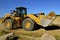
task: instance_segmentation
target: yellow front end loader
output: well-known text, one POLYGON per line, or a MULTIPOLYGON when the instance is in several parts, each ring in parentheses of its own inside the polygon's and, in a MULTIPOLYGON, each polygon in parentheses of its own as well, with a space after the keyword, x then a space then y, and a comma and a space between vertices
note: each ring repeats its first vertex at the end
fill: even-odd
POLYGON ((29 31, 33 30, 35 27, 39 27, 37 26, 36 25, 36 24, 42 26, 43 27, 47 27, 56 17, 55 13, 53 12, 49 13, 48 15, 44 15, 44 13, 39 13, 38 15, 34 14, 27 14, 27 11, 25 7, 17 7, 16 10, 12 11, 11 14, 7 14, 4 16, 4 20, 5 26, 7 29, 12 29, 17 27, 21 27, 26 30, 29 31))

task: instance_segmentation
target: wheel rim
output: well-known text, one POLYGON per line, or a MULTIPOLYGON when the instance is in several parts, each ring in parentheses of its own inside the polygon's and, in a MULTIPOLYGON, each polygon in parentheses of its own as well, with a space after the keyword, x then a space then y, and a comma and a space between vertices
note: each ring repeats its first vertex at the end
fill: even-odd
POLYGON ((25 24, 26 29, 27 28, 30 28, 31 26, 31 24, 28 20, 25 24))
POLYGON ((9 28, 11 24, 9 23, 11 22, 6 22, 6 27, 9 28))

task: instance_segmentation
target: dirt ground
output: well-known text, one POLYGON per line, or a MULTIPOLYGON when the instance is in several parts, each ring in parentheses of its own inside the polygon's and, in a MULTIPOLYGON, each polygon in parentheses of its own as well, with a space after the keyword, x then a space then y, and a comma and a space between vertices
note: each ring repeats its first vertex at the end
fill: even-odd
MULTIPOLYGON (((19 28, 12 30, 9 31, 14 33, 14 34, 17 38, 14 39, 23 40, 40 40, 41 36, 45 33, 51 34, 53 36, 58 40, 60 40, 60 28, 56 27, 58 28, 52 28, 54 27, 50 28, 52 27, 48 28, 41 28, 37 30, 31 31, 26 31, 23 29, 19 28)), ((0 25, 0 27, 2 27, 2 25, 0 25)), ((3 26, 3 27, 4 27, 5 26, 3 26)), ((1 29, 1 28, 0 28, 0 29, 1 29)))
MULTIPOLYGON (((45 33, 47 33, 52 35, 57 39, 55 40, 60 40, 60 27, 57 27, 60 26, 60 17, 58 17, 55 19, 56 20, 51 23, 54 24, 59 25, 57 26, 52 26, 45 28, 41 28, 37 30, 31 31, 26 31, 23 29, 19 28, 12 30, 9 31, 12 32, 16 35, 14 36, 18 36, 14 39, 17 40, 15 39, 20 40, 40 40, 41 36, 45 33)), ((1 28, 5 26, 1 24, 0 27, 0 29, 3 29, 5 28, 1 28)), ((0 31, 1 31, 2 30, 0 30, 0 31)))

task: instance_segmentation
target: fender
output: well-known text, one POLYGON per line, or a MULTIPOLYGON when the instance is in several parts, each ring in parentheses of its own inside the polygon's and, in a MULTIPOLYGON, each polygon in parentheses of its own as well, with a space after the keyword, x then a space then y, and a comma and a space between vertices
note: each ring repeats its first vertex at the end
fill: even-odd
POLYGON ((37 17, 32 14, 27 14, 27 17, 31 18, 34 22, 35 21, 39 26, 41 23, 38 17, 37 17))
POLYGON ((14 19, 14 18, 11 14, 7 14, 4 16, 4 21, 7 17, 8 18, 14 19))

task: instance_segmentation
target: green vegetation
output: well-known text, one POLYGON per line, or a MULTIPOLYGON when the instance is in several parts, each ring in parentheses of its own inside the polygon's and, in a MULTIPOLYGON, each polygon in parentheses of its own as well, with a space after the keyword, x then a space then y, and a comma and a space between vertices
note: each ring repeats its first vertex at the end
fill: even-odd
POLYGON ((60 16, 60 15, 56 15, 56 16, 60 16))
POLYGON ((60 35, 58 36, 56 36, 56 40, 60 40, 60 35))

